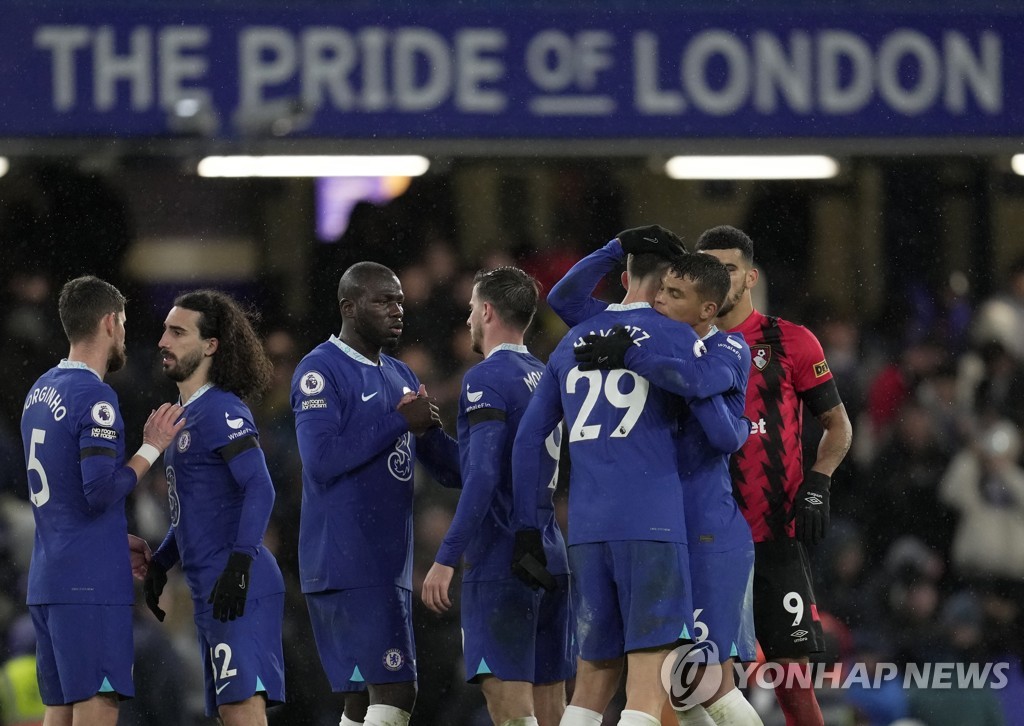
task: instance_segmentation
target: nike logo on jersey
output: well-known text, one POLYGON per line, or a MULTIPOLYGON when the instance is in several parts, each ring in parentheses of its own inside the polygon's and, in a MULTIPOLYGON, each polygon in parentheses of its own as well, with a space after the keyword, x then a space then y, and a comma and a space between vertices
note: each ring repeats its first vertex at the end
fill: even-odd
POLYGON ((239 589, 241 590, 245 590, 246 588, 246 575, 242 573, 239 583, 239 589))
POLYGON ((229 681, 221 685, 216 688, 216 694, 219 695, 231 682, 229 681))
POLYGON ((233 429, 239 429, 245 424, 244 419, 240 418, 233 418, 225 411, 225 419, 228 426, 233 429))
POLYGON ((647 237, 643 237, 642 239, 653 244, 658 244, 659 240, 655 238, 647 237))
POLYGON ((470 403, 474 403, 480 401, 483 395, 483 391, 473 392, 469 390, 468 385, 466 395, 467 399, 470 403))
POLYGON ((370 400, 376 396, 378 392, 374 392, 368 395, 364 393, 362 394, 361 395, 361 399, 364 403, 370 400))

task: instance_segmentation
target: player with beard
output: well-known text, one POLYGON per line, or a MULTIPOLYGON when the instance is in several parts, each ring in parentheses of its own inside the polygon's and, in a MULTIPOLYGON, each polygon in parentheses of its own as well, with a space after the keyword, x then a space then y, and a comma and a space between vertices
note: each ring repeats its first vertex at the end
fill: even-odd
MULTIPOLYGON (((535 314, 538 296, 536 281, 517 267, 503 267, 477 274, 470 302, 469 326, 474 351, 486 358, 465 373, 459 407, 458 428, 464 487, 452 522, 423 585, 423 603, 439 614, 451 608, 449 589, 459 559, 465 557, 461 609, 466 671, 469 680, 480 684, 495 726, 552 726, 558 723, 565 708, 565 681, 575 673, 566 555, 563 537, 555 520, 550 496, 542 501, 538 533, 546 556, 548 590, 541 592, 522 583, 510 570, 517 535, 512 522, 512 447, 520 420, 545 368, 524 346, 524 335, 535 314)), ((544 474, 553 490, 557 477, 560 428, 546 442, 544 474)))
MULTIPOLYGON (((740 335, 723 333, 712 323, 731 286, 727 268, 710 255, 685 255, 674 258, 654 302, 654 309, 672 319, 690 325, 701 338, 700 359, 655 357, 632 343, 625 331, 594 339, 574 350, 582 366, 600 359, 600 367, 623 366, 649 379, 652 384, 685 397, 692 415, 680 419, 679 466, 683 482, 693 594, 695 627, 698 639, 715 647, 708 650, 708 661, 720 670, 718 689, 700 704, 676 713, 678 724, 689 726, 729 725, 734 726, 760 726, 762 720, 736 687, 732 676, 734 660, 750 662, 756 659, 752 598, 754 547, 750 530, 733 496, 728 456, 741 445, 717 447, 707 434, 716 428, 712 399, 694 398, 692 391, 702 388, 716 388, 732 416, 741 417, 745 407, 751 353, 740 335)), ((750 425, 745 418, 744 442, 750 425)))
POLYGON ((163 404, 146 420, 141 448, 125 463, 124 425, 115 391, 103 381, 107 373, 121 369, 125 363, 125 298, 114 286, 91 275, 66 282, 59 296, 59 314, 71 347, 67 358, 38 379, 26 397, 21 424, 29 488, 35 523, 34 548, 28 576, 28 603, 37 638, 37 672, 47 726, 112 726, 117 723, 119 699, 134 696, 132 617, 134 596, 125 511, 125 499, 184 424, 179 405, 163 404))
MULTIPOLYGON (((572 701, 561 721, 562 726, 598 726, 619 682, 624 662, 628 664, 625 705, 619 725, 658 724, 667 696, 660 676, 664 660, 677 644, 694 636, 684 485, 680 477, 678 422, 685 409, 684 401, 629 370, 596 370, 606 361, 595 359, 596 366, 578 364, 574 351, 588 341, 622 333, 632 346, 675 359, 703 346, 693 328, 656 313, 651 307, 670 262, 666 252, 679 243, 667 230, 646 228, 638 241, 624 231, 613 244, 629 253, 623 280, 628 292, 620 305, 602 305, 602 311, 574 326, 557 346, 520 423, 513 450, 514 512, 520 530, 536 529, 537 502, 547 482, 538 469, 543 460, 544 439, 563 417, 568 425, 571 460, 568 547, 580 657, 572 701)), ((730 413, 719 395, 709 399, 712 410, 702 425, 708 425, 707 439, 723 450, 736 450, 749 433, 749 423, 730 413)), ((544 550, 522 548, 543 563, 544 550)), ((518 546, 513 562, 522 563, 518 546)))
POLYGON ((179 561, 193 599, 194 615, 203 659, 207 716, 218 716, 225 726, 250 726, 266 724, 266 705, 285 700, 281 633, 284 607, 284 583, 275 558, 262 543, 275 499, 274 488, 250 410, 242 399, 255 399, 268 388, 273 368, 247 315, 230 296, 212 289, 179 294, 166 318, 159 344, 164 374, 176 382, 188 422, 164 455, 171 523, 166 537, 153 556, 144 583, 147 605, 163 621, 158 599, 167 581, 167 571, 179 561))
POLYGON ((696 245, 697 251, 714 256, 725 265, 731 276, 731 290, 718 314, 717 325, 726 332, 742 334, 750 348, 752 360, 745 413, 752 423, 751 437, 731 461, 734 494, 752 531, 755 548, 753 599, 756 634, 768 661, 780 663, 788 673, 775 691, 789 726, 820 726, 823 719, 812 688, 799 685, 807 679, 790 677, 789 671, 806 671, 810 654, 822 651, 825 643, 815 604, 807 546, 817 545, 828 533, 830 478, 850 448, 853 430, 817 337, 806 328, 780 318, 765 315, 753 308, 751 290, 758 282, 751 239, 739 229, 723 225, 703 232, 696 245), (802 452, 802 417, 804 404, 824 427, 814 463, 805 473, 802 452))
POLYGON ((457 443, 442 430, 437 407, 408 366, 381 351, 398 343, 403 328, 403 291, 395 272, 378 263, 360 262, 347 269, 339 281, 338 298, 342 321, 341 331, 313 349, 297 366, 292 381, 291 399, 302 465, 303 492, 299 548, 300 575, 320 658, 333 691, 346 694, 342 726, 357 723, 407 725, 416 698, 416 668, 412 624, 412 512, 415 463, 418 459, 441 485, 461 486, 457 443))

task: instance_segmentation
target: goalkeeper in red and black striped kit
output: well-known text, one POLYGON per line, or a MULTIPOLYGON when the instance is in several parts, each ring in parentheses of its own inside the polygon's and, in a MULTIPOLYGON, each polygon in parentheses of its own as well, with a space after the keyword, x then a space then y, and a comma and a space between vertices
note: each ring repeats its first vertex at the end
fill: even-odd
MULTIPOLYGON (((697 251, 716 256, 730 272, 731 290, 716 319, 720 330, 742 334, 751 351, 751 367, 744 415, 751 420, 752 434, 732 458, 731 467, 735 497, 751 529, 755 545, 754 594, 755 631, 767 659, 789 669, 806 669, 810 654, 824 650, 822 629, 815 604, 806 545, 817 545, 827 534, 829 519, 829 489, 831 476, 851 447, 852 427, 818 340, 807 328, 757 311, 753 306, 751 291, 758 279, 753 257, 753 243, 745 233, 727 225, 705 230, 696 244, 697 251), (814 461, 805 469, 801 441, 803 403, 825 428, 814 461)), ((800 688, 799 679, 787 678, 775 689, 788 726, 812 726, 824 723, 812 688, 800 688)))

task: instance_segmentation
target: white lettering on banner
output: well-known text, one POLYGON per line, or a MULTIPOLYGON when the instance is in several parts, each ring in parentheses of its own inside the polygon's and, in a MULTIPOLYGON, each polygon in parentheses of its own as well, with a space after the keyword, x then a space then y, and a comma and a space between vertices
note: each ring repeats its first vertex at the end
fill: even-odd
MULTIPOLYGON (((252 25, 236 31, 237 69, 218 69, 220 74, 237 73, 239 107, 252 110, 298 97, 307 108, 346 114, 371 113, 416 114, 449 106, 458 114, 499 115, 514 107, 535 117, 610 117, 629 104, 637 116, 678 117, 689 113, 722 118, 740 113, 848 116, 879 106, 897 116, 914 117, 939 110, 956 117, 974 113, 994 115, 1004 112, 1003 39, 997 30, 924 32, 904 26, 870 38, 842 28, 734 31, 712 27, 687 35, 639 29, 628 36, 601 29, 540 28, 511 48, 508 35, 502 28, 357 27, 312 26, 297 28, 252 25), (526 86, 520 99, 510 99, 510 55, 514 50, 526 86)), ((34 48, 49 62, 51 107, 60 114, 75 110, 147 112, 188 98, 216 107, 210 88, 212 29, 202 25, 120 26, 40 25, 33 33, 34 48)))
POLYGON ((89 59, 92 84, 92 110, 108 111, 116 107, 123 89, 127 89, 132 111, 149 111, 154 105, 154 87, 159 91, 159 102, 162 108, 170 108, 180 99, 210 100, 210 93, 206 88, 185 86, 183 81, 203 78, 208 68, 206 57, 188 52, 201 50, 208 44, 209 29, 193 26, 171 26, 157 30, 156 48, 154 52, 153 29, 141 25, 131 29, 126 43, 120 42, 113 26, 101 26, 92 30, 83 26, 40 26, 34 36, 34 47, 51 53, 52 103, 55 111, 65 112, 75 108, 78 102, 76 91, 78 80, 77 66, 89 59), (77 54, 79 50, 91 49, 91 54, 77 54), (154 67, 159 69, 158 82, 154 67))
POLYGON ((739 35, 722 30, 705 30, 691 37, 679 52, 678 88, 661 88, 658 70, 673 62, 671 50, 663 50, 655 33, 638 32, 633 37, 634 66, 634 106, 645 115, 683 115, 690 105, 712 117, 734 114, 749 102, 761 114, 774 114, 782 107, 803 115, 817 111, 829 115, 847 115, 863 111, 877 95, 892 110, 906 116, 917 115, 941 105, 951 114, 964 115, 970 95, 984 113, 995 114, 1003 110, 1002 42, 997 32, 985 31, 978 36, 979 51, 975 53, 969 37, 960 31, 944 31, 940 45, 918 30, 898 29, 882 37, 876 52, 863 37, 843 30, 823 30, 813 34, 795 30, 785 43, 775 32, 756 31, 749 46, 739 35), (723 78, 713 84, 708 70, 710 65, 724 66, 723 78))
POLYGON ((527 75, 544 92, 557 95, 538 96, 530 100, 531 111, 537 116, 607 116, 615 112, 616 106, 614 98, 608 95, 587 93, 578 96, 575 91, 591 91, 597 86, 599 72, 614 67, 614 58, 611 51, 615 43, 614 35, 605 31, 582 31, 573 36, 555 29, 547 29, 533 36, 527 47, 525 57, 527 75))
POLYGON ((240 79, 240 101, 242 108, 256 108, 274 100, 274 88, 299 80, 301 100, 311 108, 331 107, 342 112, 393 112, 410 113, 436 109, 450 100, 463 112, 497 114, 507 107, 507 96, 485 86, 504 79, 505 65, 491 54, 503 50, 507 40, 500 30, 458 30, 452 44, 435 29, 409 27, 392 30, 376 27, 363 28, 354 33, 327 27, 308 28, 297 35, 279 27, 244 28, 239 37, 240 79))
POLYGON ((177 100, 192 99, 205 105, 213 105, 208 89, 183 85, 185 80, 198 80, 205 77, 209 67, 207 59, 197 53, 209 44, 209 31, 206 27, 183 26, 162 28, 158 36, 159 82, 159 96, 162 108, 171 108, 177 100))

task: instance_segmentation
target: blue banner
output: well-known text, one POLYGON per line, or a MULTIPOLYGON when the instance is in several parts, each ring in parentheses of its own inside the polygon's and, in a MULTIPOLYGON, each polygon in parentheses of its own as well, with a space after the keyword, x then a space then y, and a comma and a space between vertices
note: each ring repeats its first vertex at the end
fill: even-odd
POLYGON ((233 9, 114 7, 55 8, 8 8, 0 28, 0 137, 169 137, 192 133, 218 138, 263 137, 385 139, 620 139, 886 137, 1018 137, 1024 129, 1024 17, 1015 14, 751 13, 573 11, 540 13, 527 9, 466 12, 349 12, 337 5, 286 11, 267 7, 233 9))

